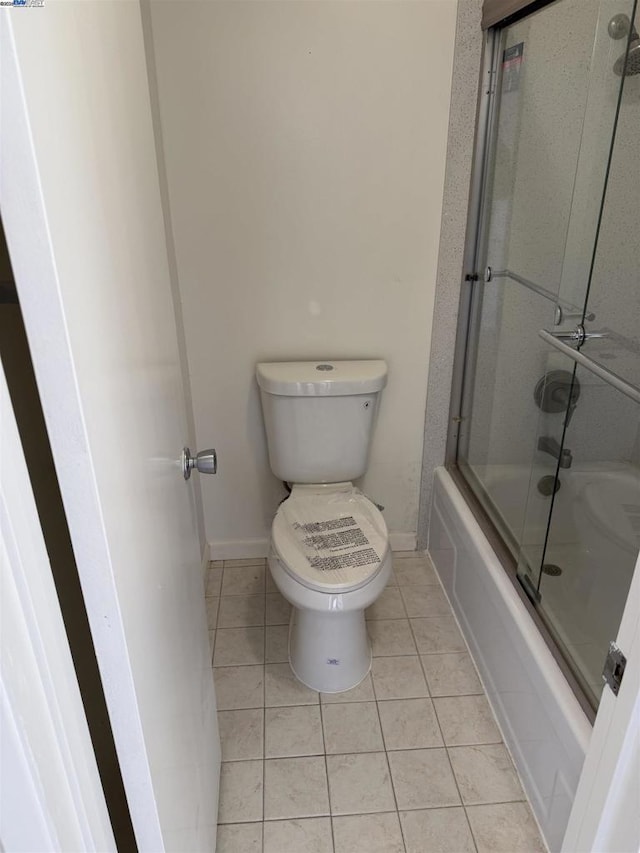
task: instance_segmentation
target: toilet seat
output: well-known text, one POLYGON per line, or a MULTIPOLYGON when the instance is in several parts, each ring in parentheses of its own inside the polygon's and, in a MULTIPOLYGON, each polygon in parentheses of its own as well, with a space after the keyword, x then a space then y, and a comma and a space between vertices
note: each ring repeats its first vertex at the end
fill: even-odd
POLYGON ((380 571, 389 549, 387 528, 381 513, 373 503, 349 482, 340 484, 295 485, 289 498, 280 505, 274 520, 272 530, 272 544, 286 572, 307 588, 326 593, 340 594, 359 589, 373 579, 380 571))

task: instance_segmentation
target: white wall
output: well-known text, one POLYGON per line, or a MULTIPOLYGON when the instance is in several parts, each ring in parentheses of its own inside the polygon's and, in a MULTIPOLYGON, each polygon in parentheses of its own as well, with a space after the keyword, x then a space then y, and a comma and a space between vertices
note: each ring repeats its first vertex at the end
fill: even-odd
POLYGON ((206 531, 216 556, 239 556, 263 548, 282 489, 269 470, 254 369, 257 360, 377 357, 389 361, 389 385, 384 392, 369 470, 361 485, 375 500, 385 505, 389 530, 409 536, 394 541, 411 547, 416 528, 425 397, 443 186, 457 0, 413 2, 170 2, 151 0, 163 138, 199 446, 216 445, 220 457, 219 476, 203 482, 206 531))

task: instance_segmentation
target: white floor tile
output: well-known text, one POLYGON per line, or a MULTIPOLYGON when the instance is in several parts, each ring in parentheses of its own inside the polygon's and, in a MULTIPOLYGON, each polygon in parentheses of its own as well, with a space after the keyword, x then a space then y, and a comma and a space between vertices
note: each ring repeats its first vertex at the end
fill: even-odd
POLYGON ((501 735, 485 696, 461 696, 458 697, 434 698, 434 704, 445 742, 449 746, 497 743, 502 741, 501 735))
POLYGON ((319 705, 301 705, 293 707, 267 708, 265 712, 265 758, 319 755, 324 755, 324 743, 319 705))
POLYGON ((428 808, 460 805, 461 801, 447 755, 444 748, 389 752, 388 756, 395 793, 399 810, 428 808))
POLYGON ((409 559, 394 561, 394 570, 398 585, 401 587, 409 585, 413 586, 422 585, 438 585, 439 583, 436 573, 429 559, 425 557, 416 557, 409 559))
POLYGON ((418 618, 411 619, 411 625, 420 654, 429 654, 466 651, 466 645, 453 616, 440 616, 442 617, 418 618))
POLYGON ((214 667, 259 664, 264 662, 264 629, 260 627, 244 627, 242 628, 233 628, 217 629, 213 662, 214 667))
POLYGON ((223 571, 221 567, 209 568, 206 573, 205 586, 205 594, 207 597, 220 595, 223 571))
POLYGON ((326 769, 324 757, 297 757, 295 758, 269 759, 265 761, 265 820, 320 816, 329 814, 329 804, 326 769))
POLYGON ((406 853, 397 812, 390 813, 373 814, 333 817, 333 824, 335 847, 335 853, 406 853))
POLYGON ((467 814, 479 853, 545 853, 546 849, 539 835, 535 821, 526 803, 511 803, 507 804, 471 806, 467 807, 467 814))
POLYGON ((373 657, 408 655, 416 655, 416 648, 408 619, 399 620, 374 620, 367 622, 367 629, 371 642, 373 657))
POLYGON ((475 853, 475 847, 464 809, 455 807, 435 809, 400 812, 400 816, 406 847, 407 853, 475 853))
POLYGON ((327 704, 323 705, 322 716, 324 735, 327 754, 337 754, 384 751, 384 747, 376 702, 363 703, 327 704))
POLYGON ((425 698, 379 701, 378 706, 386 750, 401 750, 439 747, 444 745, 431 699, 425 698))
POLYGON ((226 762, 221 765, 220 795, 218 819, 220 823, 235 823, 261 821, 263 817, 263 761, 226 762))
POLYGON ((401 593, 398 588, 391 587, 387 587, 373 605, 366 610, 365 615, 367 620, 388 619, 406 619, 407 615, 401 593))
POLYGON ((524 800, 525 796, 508 752, 502 744, 450 747, 449 756, 464 805, 490 804, 524 800))
MULTIPOLYGON (((331 826, 331 820, 328 816, 318 818, 308 818, 273 821, 269 821, 264 824, 264 853, 333 853, 333 846, 331 826)), ((239 849, 235 853, 245 853, 239 849)))
POLYGON ((266 664, 265 669, 265 707, 271 707, 315 704, 319 702, 319 694, 304 685, 296 679, 288 663, 280 664, 266 664))
POLYGON ((370 672, 357 686, 349 690, 336 693, 321 693, 321 702, 324 704, 370 701, 375 699, 372 681, 370 672))
POLYGON ((233 565, 228 567, 225 563, 222 584, 222 595, 255 594, 262 594, 265 590, 265 570, 264 565, 233 565))
POLYGON ((276 663, 288 661, 288 645, 289 629, 288 625, 279 625, 275 626, 267 626, 265 637, 265 663, 276 663))
POLYGON ((222 753, 222 761, 234 761, 250 759, 263 759, 264 712, 262 708, 252 709, 219 711, 218 720, 222 753))
POLYGON ((416 698, 428 696, 427 685, 418 656, 411 657, 399 657, 375 658, 372 663, 372 677, 377 700, 407 698, 416 698))
POLYGON ((265 575, 266 585, 265 583, 267 593, 270 593, 278 591, 278 588, 274 581, 268 566, 267 564, 265 575))
POLYGON ((483 692, 481 684, 470 656, 466 651, 461 653, 425 655, 421 656, 421 660, 426 676, 430 694, 434 697, 479 694, 483 692))
POLYGON ((327 756, 327 763, 332 815, 338 815, 392 811, 396 808, 386 756, 383 752, 348 755, 327 756))
POLYGON ((265 622, 265 606, 264 595, 235 595, 222 597, 218 614, 218 628, 227 628, 257 626, 263 626, 265 622))
POLYGON ((266 625, 289 625, 291 610, 291 604, 278 592, 266 594, 266 625))
POLYGON ((257 823, 220 825, 218 828, 216 848, 216 853, 252 853, 262 853, 262 822, 257 823))
POLYGON ((209 597, 205 599, 206 607, 206 613, 208 629, 213 631, 217 626, 217 619, 220 599, 217 597, 209 597))
POLYGON ((236 666, 232 667, 216 668, 214 672, 214 680, 218 710, 250 708, 264 708, 264 668, 260 666, 236 666))
POLYGON ((434 617, 451 616, 451 609, 449 603, 440 585, 422 586, 407 585, 400 588, 406 609, 407 615, 411 618, 425 617, 429 618, 434 617))

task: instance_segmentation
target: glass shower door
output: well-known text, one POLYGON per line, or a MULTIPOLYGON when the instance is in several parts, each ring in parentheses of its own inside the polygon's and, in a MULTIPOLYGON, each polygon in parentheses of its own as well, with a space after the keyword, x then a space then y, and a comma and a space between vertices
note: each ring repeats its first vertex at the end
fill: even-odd
MULTIPOLYGON (((538 411, 533 393, 549 370, 548 347, 537 337, 538 328, 553 328, 554 321, 570 327, 581 320, 602 196, 606 180, 608 155, 616 119, 621 81, 611 70, 621 44, 608 36, 608 22, 614 13, 632 15, 634 0, 562 0, 501 30, 495 72, 492 143, 487 157, 483 212, 473 296, 457 452, 457 466, 517 559, 525 521, 533 455, 536 451, 538 411)), ((556 461, 548 454, 540 463, 553 476, 556 461)), ((541 534, 538 546, 544 545, 545 516, 541 534)))
MULTIPOLYGON (((589 259, 583 318, 585 341, 560 341, 547 331, 541 337, 549 347, 549 363, 568 383, 558 389, 550 373, 538 424, 536 465, 544 464, 551 448, 557 456, 555 476, 546 482, 533 476, 528 496, 519 566, 520 576, 594 707, 598 704, 603 687, 602 672, 610 641, 615 640, 640 548, 640 232, 636 208, 640 192, 637 133, 640 126, 640 75, 626 77, 620 99, 614 141, 607 158, 608 176, 605 194, 597 216, 595 247, 589 259), (549 522, 540 548, 541 506, 546 499, 550 505, 549 522)), ((563 279, 560 293, 578 299, 577 277, 563 279)))
POLYGON ((568 356, 558 352, 558 361, 573 377, 573 389, 579 389, 579 396, 560 442, 565 467, 559 467, 550 484, 543 479, 534 477, 528 501, 519 570, 547 626, 555 638, 592 705, 597 707, 603 684, 601 676, 610 641, 615 641, 640 547, 640 388, 625 394, 568 356), (539 545, 541 508, 547 500, 552 506, 542 546, 539 545), (544 498, 552 487, 552 497, 544 498))
POLYGON ((599 673, 628 589, 629 560, 634 556, 630 532, 596 537, 593 531, 612 528, 603 506, 615 506, 629 517, 629 526, 640 522, 634 511, 638 465, 637 403, 600 380, 538 332, 563 333, 573 347, 571 336, 579 325, 604 337, 589 339, 582 351, 638 385, 640 357, 637 323, 640 296, 637 218, 632 204, 640 197, 637 134, 640 123, 640 75, 625 79, 615 71, 628 43, 611 37, 612 18, 634 20, 635 0, 560 0, 502 30, 494 70, 495 87, 491 139, 485 160, 484 201, 476 256, 456 458, 457 467, 516 560, 519 578, 595 708, 598 700, 599 673), (598 503, 597 496, 613 491, 621 497, 598 503), (617 122, 621 127, 612 150, 617 122))

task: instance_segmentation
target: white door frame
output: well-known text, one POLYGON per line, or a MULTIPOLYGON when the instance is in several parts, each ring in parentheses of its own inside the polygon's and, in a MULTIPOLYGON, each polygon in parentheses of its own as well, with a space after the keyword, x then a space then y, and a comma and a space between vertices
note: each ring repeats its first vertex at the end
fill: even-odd
MULTIPOLYGON (((131 671, 127 664, 127 647, 115 588, 108 544, 102 518, 93 466, 73 367, 55 263, 12 28, 12 9, 1 9, 0 20, 0 206, 18 292, 33 359, 33 363, 77 563, 84 567, 81 580, 102 681, 113 689, 104 691, 138 847, 145 850, 163 851, 164 845, 131 671)), ((17 14, 37 14, 38 10, 19 10, 17 14)))
POLYGON ((0 365, 0 811, 0 850, 52 850, 116 851, 116 847, 43 536, 4 374, 0 365))

